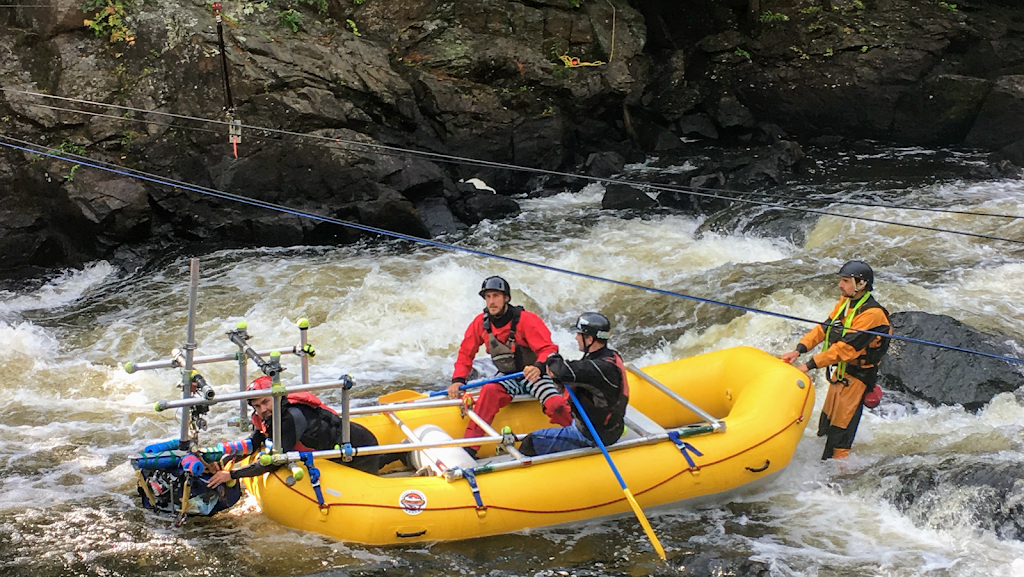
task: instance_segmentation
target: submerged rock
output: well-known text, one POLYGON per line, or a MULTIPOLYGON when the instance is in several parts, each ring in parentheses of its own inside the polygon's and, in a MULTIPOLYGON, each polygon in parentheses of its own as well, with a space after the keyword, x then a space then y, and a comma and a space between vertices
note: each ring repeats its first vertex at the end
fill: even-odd
POLYGON ((922 462, 930 457, 897 458, 877 464, 858 474, 858 478, 849 482, 853 487, 868 487, 880 492, 881 498, 890 503, 920 526, 941 529, 965 528, 990 532, 1005 540, 1024 540, 1024 462, 1002 459, 997 455, 960 455, 943 459, 937 462, 922 462))

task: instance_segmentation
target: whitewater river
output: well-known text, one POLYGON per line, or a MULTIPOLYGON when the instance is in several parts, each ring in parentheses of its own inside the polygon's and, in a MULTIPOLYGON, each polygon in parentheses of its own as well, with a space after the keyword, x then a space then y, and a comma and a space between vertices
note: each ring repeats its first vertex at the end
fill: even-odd
MULTIPOLYGON (((164 358, 184 341, 188 294, 188 257, 183 257, 131 273, 99 261, 0 296, 0 574, 31 577, 77 575, 171 576, 392 575, 746 574, 763 570, 775 575, 1024 575, 1024 405, 1011 394, 1002 394, 977 414, 954 408, 890 400, 864 417, 852 458, 842 466, 818 461, 823 445, 809 426, 791 464, 773 483, 722 500, 655 514, 651 522, 669 553, 669 564, 661 564, 633 517, 462 542, 398 547, 362 547, 288 529, 262 518, 252 498, 214 518, 193 520, 180 529, 137 507, 134 473, 127 460, 147 443, 178 436, 175 414, 152 411, 155 400, 177 397, 175 371, 124 372, 122 362, 164 358), (965 470, 991 472, 991 483, 965 482, 965 470), (909 504, 904 486, 910 479, 919 486, 909 504)), ((394 241, 344 247, 222 251, 202 256, 197 330, 200 355, 236 350, 223 335, 244 318, 257 349, 298 343, 297 318, 308 317, 317 354, 311 365, 312 380, 333 379, 345 371, 356 376, 360 400, 405 387, 427 392, 448 383, 460 337, 483 303, 477 295, 482 278, 498 273, 513 283, 513 300, 545 318, 564 354, 576 355, 571 325, 580 311, 599 309, 614 320, 612 345, 639 366, 737 345, 750 345, 778 354, 791 349, 807 325, 460 253, 394 241)), ((1024 343, 1024 250, 1014 245, 832 217, 808 220, 800 242, 751 234, 698 232, 703 218, 666 214, 635 218, 600 210, 603 187, 593 185, 560 195, 522 201, 523 215, 508 222, 482 224, 445 241, 551 266, 803 317, 824 318, 836 300, 836 272, 847 258, 864 258, 877 269, 876 297, 892 311, 921 310, 948 315, 1024 343)), ((800 191, 936 207, 950 207, 1023 215, 1024 181, 961 179, 981 157, 934 151, 889 149, 871 155, 841 154, 821 159, 782 192, 800 191)), ((1024 239, 1024 221, 832 205, 828 210, 1024 239)), ((203 444, 243 436, 226 425, 232 408, 213 409, 203 444)), ((232 363, 204 366, 204 374, 224 392, 238 387, 232 363)), ((636 179, 669 174, 673 169, 652 163, 631 168, 636 179)), ((817 374, 818 408, 824 396, 823 378, 817 374)), ((577 491, 551 479, 551 491, 577 491)), ((285 361, 294 380, 299 363, 285 361)))

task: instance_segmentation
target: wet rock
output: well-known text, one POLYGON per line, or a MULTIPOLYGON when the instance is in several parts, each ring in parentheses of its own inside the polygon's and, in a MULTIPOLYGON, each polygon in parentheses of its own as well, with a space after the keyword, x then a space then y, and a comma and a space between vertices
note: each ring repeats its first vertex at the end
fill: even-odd
POLYGON ((429 238, 433 236, 430 230, 423 221, 413 205, 409 201, 396 191, 390 189, 382 188, 371 199, 356 203, 360 222, 381 229, 421 238, 429 238))
POLYGON ((985 99, 971 129, 964 142, 968 146, 987 148, 1000 148, 1011 144, 1024 138, 1024 75, 1001 77, 985 99))
POLYGON ((993 83, 989 80, 959 75, 939 75, 923 80, 921 90, 908 93, 899 104, 894 117, 894 130, 908 140, 924 144, 935 144, 964 141, 993 83), (930 122, 921 122, 921 118, 930 118, 930 122))
POLYGON ((937 462, 923 462, 922 458, 909 459, 899 458, 878 464, 859 474, 865 477, 851 483, 857 486, 881 487, 881 497, 890 502, 919 526, 950 530, 963 529, 987 531, 1004 540, 1024 540, 1024 480, 1024 463, 1003 459, 995 455, 969 455, 950 457, 937 462))
POLYGON ((721 97, 715 110, 714 117, 718 125, 725 129, 736 128, 750 128, 754 126, 756 121, 753 113, 734 96, 727 93, 721 97))
POLYGON ((697 135, 712 139, 717 139, 719 135, 718 131, 712 119, 709 115, 701 113, 701 114, 690 115, 680 118, 678 125, 681 133, 688 136, 693 135, 697 135))
POLYGON ((463 222, 467 224, 476 224, 484 220, 496 220, 515 216, 522 212, 517 202, 509 197, 486 192, 467 193, 452 204, 452 212, 463 222))
POLYGON ((679 566, 679 574, 684 576, 735 575, 766 577, 772 574, 768 563, 758 561, 739 555, 726 557, 712 553, 699 553, 671 560, 679 566))
POLYGON ((627 209, 646 209, 651 208, 657 205, 657 201, 652 198, 648 195, 640 190, 631 186, 623 184, 608 184, 602 202, 602 208, 614 210, 627 209))
POLYGON ((585 166, 589 175, 606 178, 622 172, 625 165, 625 160, 623 156, 615 151, 610 152, 592 153, 586 161, 585 166))
POLYGON ((456 220, 446 201, 442 198, 426 198, 414 204, 417 212, 432 237, 453 233, 465 229, 466 225, 456 220))
MULTIPOLYGON (((1014 391, 1024 385, 1024 378, 1016 367, 1005 361, 894 339, 880 368, 880 384, 909 393, 932 404, 961 405, 968 410, 975 411, 984 406, 998 393, 1014 391)), ((1003 337, 982 333, 948 316, 914 311, 894 313, 890 316, 895 334, 1003 356, 1016 356, 1003 337)))
POLYGON ((33 0, 21 2, 25 7, 13 9, 15 20, 19 25, 32 30, 41 36, 47 38, 81 28, 85 19, 90 17, 78 7, 81 3, 75 0, 55 0, 43 6, 33 0))

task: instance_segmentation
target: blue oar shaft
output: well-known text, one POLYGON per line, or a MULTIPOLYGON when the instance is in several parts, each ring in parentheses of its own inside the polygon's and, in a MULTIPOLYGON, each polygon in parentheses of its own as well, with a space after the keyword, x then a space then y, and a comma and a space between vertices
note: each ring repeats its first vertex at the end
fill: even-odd
POLYGON ((565 389, 568 393, 578 412, 580 417, 586 425, 594 441, 601 451, 620 485, 626 499, 648 537, 654 549, 662 560, 668 560, 665 551, 642 509, 626 485, 591 420, 570 385, 566 385, 565 389))
MULTIPOLYGON (((520 378, 524 376, 523 371, 506 375, 500 375, 463 384, 459 388, 460 392, 468 389, 503 380, 520 378)), ((447 390, 442 390, 438 391, 430 392, 429 396, 433 397, 445 395, 447 394, 447 390)))

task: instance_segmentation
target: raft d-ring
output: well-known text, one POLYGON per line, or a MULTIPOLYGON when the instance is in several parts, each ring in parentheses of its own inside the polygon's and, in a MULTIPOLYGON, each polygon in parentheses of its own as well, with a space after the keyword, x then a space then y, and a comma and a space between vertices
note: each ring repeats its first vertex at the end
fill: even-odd
POLYGON ((796 382, 797 386, 802 389, 805 387, 805 382, 802 380, 798 379, 796 382))
POLYGON ((746 467, 747 470, 753 473, 759 473, 764 471, 768 469, 770 465, 770 460, 766 459, 764 465, 758 468, 746 467))

